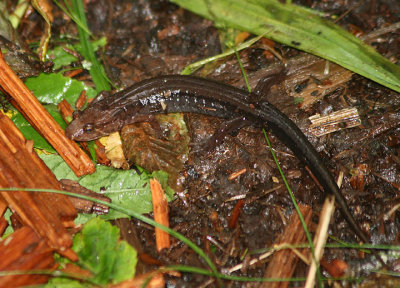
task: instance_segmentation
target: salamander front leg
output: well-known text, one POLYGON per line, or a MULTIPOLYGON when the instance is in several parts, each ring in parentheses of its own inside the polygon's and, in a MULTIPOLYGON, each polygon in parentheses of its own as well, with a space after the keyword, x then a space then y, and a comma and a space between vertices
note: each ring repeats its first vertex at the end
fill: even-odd
POLYGON ((282 66, 282 69, 270 75, 268 75, 259 80, 259 81, 254 89, 250 99, 251 102, 262 102, 268 99, 262 97, 265 95, 267 96, 270 95, 271 89, 274 85, 279 85, 285 80, 286 76, 285 70, 282 66))

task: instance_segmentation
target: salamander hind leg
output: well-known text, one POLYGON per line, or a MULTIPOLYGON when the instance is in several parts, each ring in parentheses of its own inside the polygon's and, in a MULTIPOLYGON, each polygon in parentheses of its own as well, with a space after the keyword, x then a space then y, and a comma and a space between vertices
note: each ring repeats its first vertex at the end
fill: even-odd
POLYGON ((251 122, 246 118, 242 116, 238 117, 224 121, 210 137, 202 142, 198 143, 191 144, 191 152, 200 155, 204 155, 212 152, 216 147, 222 143, 227 135, 236 136, 240 129, 245 126, 249 126, 253 122, 251 122))

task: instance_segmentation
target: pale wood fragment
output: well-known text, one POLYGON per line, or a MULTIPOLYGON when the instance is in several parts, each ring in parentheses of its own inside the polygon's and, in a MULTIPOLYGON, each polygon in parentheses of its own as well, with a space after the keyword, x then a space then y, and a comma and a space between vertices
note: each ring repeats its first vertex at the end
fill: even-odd
POLYGON ((349 128, 355 127, 361 125, 361 121, 360 117, 356 108, 347 108, 329 114, 324 116, 319 115, 319 114, 308 117, 312 124, 311 124, 308 129, 314 136, 318 137, 337 131, 344 129, 349 128))
POLYGON ((333 195, 328 195, 325 199, 323 207, 321 211, 319 223, 315 234, 314 241, 314 251, 315 261, 312 261, 308 274, 305 286, 305 288, 310 288, 314 287, 315 283, 315 279, 318 266, 319 266, 319 262, 322 258, 328 235, 329 224, 334 212, 335 208, 335 199, 333 195))

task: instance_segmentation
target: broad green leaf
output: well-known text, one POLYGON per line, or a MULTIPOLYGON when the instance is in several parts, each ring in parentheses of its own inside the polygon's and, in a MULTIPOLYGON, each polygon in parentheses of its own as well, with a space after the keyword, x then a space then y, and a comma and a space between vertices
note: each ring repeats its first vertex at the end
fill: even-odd
POLYGON ((67 179, 75 181, 78 181, 79 179, 75 174, 69 167, 65 162, 62 157, 56 154, 52 154, 48 155, 44 154, 40 154, 39 156, 50 169, 56 177, 58 180, 63 179, 67 179))
POLYGON ((107 222, 98 218, 94 218, 85 225, 80 233, 76 234, 73 241, 73 250, 79 255, 79 265, 93 273, 92 282, 99 284, 117 283, 134 277, 137 260, 137 254, 136 250, 124 241, 119 241, 119 229, 107 222))
POLYGON ((70 104, 74 107, 76 101, 80 95, 83 90, 86 90, 86 94, 88 98, 94 98, 97 94, 94 89, 77 80, 66 77, 61 74, 56 73, 48 74, 43 73, 36 77, 32 77, 27 79, 25 83, 41 103, 48 104, 58 104, 64 99, 70 104))
MULTIPOLYGON (((148 182, 153 177, 158 179, 166 192, 167 200, 171 200, 174 192, 166 184, 168 178, 166 172, 154 172, 151 174, 144 172, 139 175, 135 170, 120 170, 103 166, 98 166, 95 173, 84 176, 79 179, 75 176, 71 170, 61 157, 57 155, 41 155, 42 159, 53 172, 58 179, 69 179, 77 181, 83 186, 96 192, 100 192, 105 195, 111 198, 112 203, 125 207, 134 208, 137 213, 146 213, 152 211, 152 203, 150 190, 148 182)), ((101 217, 109 220, 128 216, 111 209, 108 214, 101 217)), ((88 216, 82 216, 78 221, 81 223, 93 217, 93 215, 88 216)))
POLYGON ((114 251, 118 258, 116 262, 114 263, 112 271, 112 283, 118 283, 128 279, 132 278, 135 273, 136 264, 137 260, 136 250, 133 249, 128 243, 124 241, 120 241, 116 246, 114 251))
POLYGON ((338 26, 321 18, 309 9, 291 4, 283 4, 275 0, 170 0, 173 2, 197 14, 214 21, 217 26, 230 27, 250 32, 257 35, 264 35, 276 41, 313 54, 329 60, 394 90, 400 92, 400 68, 378 53, 371 47, 338 26))

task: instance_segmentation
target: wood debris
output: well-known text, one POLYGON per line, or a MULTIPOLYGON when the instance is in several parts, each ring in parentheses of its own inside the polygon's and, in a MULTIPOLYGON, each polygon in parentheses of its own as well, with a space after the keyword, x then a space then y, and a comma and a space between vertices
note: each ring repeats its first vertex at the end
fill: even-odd
MULTIPOLYGON (((264 277, 267 278, 291 278, 295 269, 299 258, 296 255, 291 249, 285 249, 277 252, 273 255, 266 270, 264 277)), ((296 212, 290 218, 285 230, 281 236, 276 240, 275 244, 278 245, 283 243, 295 245, 304 243, 306 239, 305 233, 303 229, 299 218, 296 212)), ((308 226, 311 220, 312 210, 310 206, 300 206, 300 211, 303 216, 307 226, 308 226)), ((289 286, 289 282, 267 282, 269 283, 264 283, 262 287, 277 288, 284 288, 289 286)))
POLYGON ((0 253, 1 257, 0 266, 0 271, 5 272, 10 270, 10 275, 0 277, 0 288, 27 286, 42 284, 46 283, 49 279, 50 275, 37 273, 37 274, 31 272, 42 270, 46 270, 48 271, 55 270, 58 266, 54 259, 54 250, 47 245, 43 238, 39 238, 35 232, 29 227, 25 226, 15 232, 4 240, 0 242, 0 253), (13 275, 13 272, 19 271, 19 273, 13 275), (29 271, 27 274, 23 274, 23 271, 29 271))
POLYGON ((361 125, 361 121, 360 117, 356 108, 347 108, 349 109, 344 109, 337 111, 325 116, 322 116, 318 114, 310 117, 309 118, 312 124, 310 125, 308 129, 314 136, 318 137, 337 131, 344 129, 349 128, 355 127, 361 125))
MULTIPOLYGON (((164 191, 161 186, 159 182, 155 179, 150 179, 150 187, 152 196, 153 206, 154 220, 158 223, 163 225, 169 227, 169 223, 168 204, 164 191)), ((158 228, 155 228, 156 240, 157 251, 161 251, 162 249, 170 247, 170 235, 166 232, 158 228)))
POLYGON ((88 155, 83 152, 75 142, 66 137, 64 131, 45 109, 31 92, 12 70, 5 61, 1 52, 0 53, 0 84, 2 91, 11 97, 11 102, 24 116, 30 123, 55 149, 64 159, 78 177, 95 172, 95 166, 88 156, 88 155))
MULTIPOLYGON (((61 254, 67 254, 75 259, 74 253, 69 248, 72 243, 71 237, 67 232, 63 223, 67 224, 76 217, 76 211, 67 197, 62 194, 21 191, 1 191, 0 197, 9 208, 18 215, 18 218, 22 224, 29 226, 39 235, 45 239, 49 246, 55 249, 61 254)), ((51 189, 62 190, 61 186, 54 175, 51 171, 31 148, 27 147, 25 138, 13 123, 7 116, 0 114, 0 171, 0 188, 7 188, 11 187, 20 188, 26 188, 51 189)))

